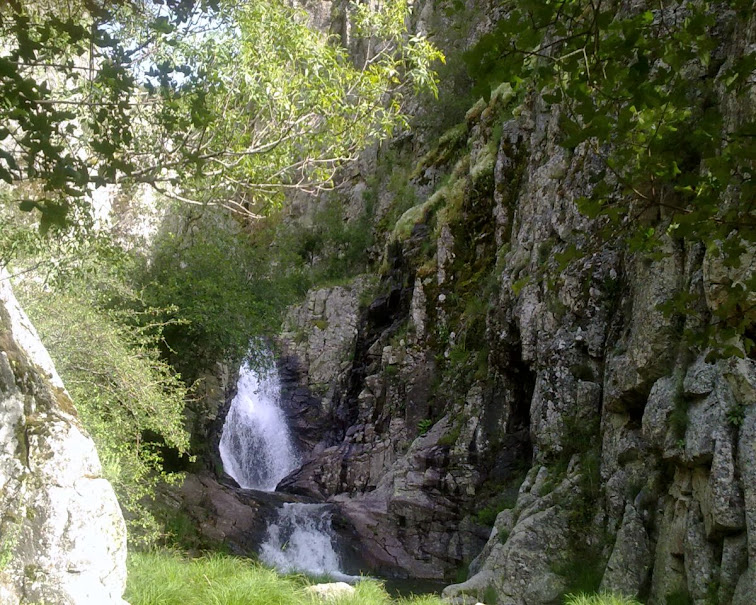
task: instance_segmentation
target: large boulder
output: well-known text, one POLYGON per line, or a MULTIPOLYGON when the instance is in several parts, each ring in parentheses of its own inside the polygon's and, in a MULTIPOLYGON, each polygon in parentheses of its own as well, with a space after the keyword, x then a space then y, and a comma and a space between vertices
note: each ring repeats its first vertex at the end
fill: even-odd
POLYGON ((7 274, 0 272, 0 601, 5 605, 28 603, 53 603, 57 605, 121 604, 126 578, 126 533, 124 521, 112 487, 102 476, 102 470, 94 444, 77 419, 76 411, 66 391, 33 327, 13 296, 7 274))

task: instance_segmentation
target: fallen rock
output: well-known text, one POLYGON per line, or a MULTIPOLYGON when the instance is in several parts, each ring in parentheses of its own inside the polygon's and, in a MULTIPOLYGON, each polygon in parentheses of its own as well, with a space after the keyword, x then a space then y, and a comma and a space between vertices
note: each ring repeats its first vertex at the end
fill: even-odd
POLYGON ((335 600, 353 595, 356 591, 354 587, 344 582, 336 582, 332 583, 324 583, 308 586, 304 591, 320 600, 327 601, 335 600))

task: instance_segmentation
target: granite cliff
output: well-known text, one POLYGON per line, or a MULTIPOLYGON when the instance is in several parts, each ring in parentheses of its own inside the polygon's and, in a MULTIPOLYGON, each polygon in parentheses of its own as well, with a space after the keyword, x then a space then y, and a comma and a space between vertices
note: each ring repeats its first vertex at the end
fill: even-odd
MULTIPOLYGON (((308 461, 280 485, 282 490, 339 503, 357 530, 370 564, 386 573, 459 581, 444 591, 449 598, 510 605, 555 603, 566 590, 587 587, 638 595, 652 603, 750 603, 756 564, 756 459, 756 361, 749 358, 706 359, 708 351, 684 346, 681 334, 703 328, 699 322, 728 296, 727 285, 753 273, 753 251, 743 253, 739 277, 701 242, 668 236, 659 255, 632 251, 621 242, 597 239, 598 223, 577 211, 576 199, 591 195, 600 162, 588 144, 569 150, 559 144, 560 104, 546 104, 538 94, 515 95, 506 84, 471 106, 459 123, 438 133, 438 116, 418 106, 422 129, 366 157, 341 188, 346 222, 372 211, 376 242, 371 252, 377 274, 310 291, 305 302, 290 311, 281 337, 287 370, 307 414, 308 461), (566 268, 551 272, 552 262, 578 236, 597 242, 566 268), (660 308, 684 291, 698 314, 663 312, 660 308)), ((454 25, 440 4, 418 2, 416 28, 431 29, 450 54, 468 46, 497 20, 497 7, 484 3, 467 3, 465 35, 453 38, 454 25)), ((754 21, 728 25, 725 11, 713 60, 722 66, 754 45, 754 21)), ((753 104, 732 102, 722 89, 715 103, 733 124, 753 118, 753 104)), ((306 220, 312 206, 294 205, 293 220, 306 220)), ((305 412, 292 408, 294 426, 305 412)), ((321 10, 317 23, 329 23, 321 10)))

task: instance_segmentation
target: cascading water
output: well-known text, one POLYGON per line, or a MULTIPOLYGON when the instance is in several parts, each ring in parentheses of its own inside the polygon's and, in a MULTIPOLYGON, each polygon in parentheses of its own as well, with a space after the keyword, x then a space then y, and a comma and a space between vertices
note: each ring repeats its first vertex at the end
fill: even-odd
MULTIPOLYGON (((269 352, 265 357, 265 369, 258 369, 245 362, 240 369, 236 396, 232 401, 224 425, 219 446, 224 469, 242 488, 273 492, 280 481, 299 465, 284 414, 280 407, 281 396, 280 381, 272 356, 269 352)), ((346 580, 352 578, 340 572, 340 560, 335 547, 338 541, 331 524, 332 506, 324 504, 286 503, 277 512, 277 519, 269 525, 266 538, 259 551, 262 560, 283 572, 299 571, 319 575, 327 575, 346 580)))
POLYGON ((280 382, 278 373, 272 361, 272 354, 265 357, 265 369, 252 368, 246 361, 240 369, 236 395, 233 399, 224 424, 219 446, 224 469, 242 488, 273 492, 278 482, 299 465, 284 414, 280 407, 280 382))
POLYGON ((340 571, 340 558, 334 547, 337 540, 332 528, 331 519, 331 506, 326 504, 285 503, 279 511, 277 521, 269 525, 266 539, 261 548, 260 554, 262 561, 284 572, 300 571, 316 575, 329 575, 339 579, 350 578, 340 571))

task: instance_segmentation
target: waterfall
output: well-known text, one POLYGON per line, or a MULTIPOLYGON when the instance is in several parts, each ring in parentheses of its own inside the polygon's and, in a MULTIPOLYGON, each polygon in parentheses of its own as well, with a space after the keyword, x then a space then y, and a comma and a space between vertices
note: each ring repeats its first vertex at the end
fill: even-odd
MULTIPOLYGON (((246 361, 240 369, 236 395, 232 401, 223 427, 219 448, 224 469, 242 488, 266 491, 274 491, 279 481, 299 465, 285 417, 280 407, 281 397, 280 381, 271 353, 266 353, 265 369, 260 369, 246 361)), ((332 505, 321 504, 286 503, 277 512, 277 518, 268 526, 266 538, 260 549, 261 560, 283 572, 297 571, 319 575, 329 575, 337 579, 352 580, 357 578, 343 574, 340 570, 340 558, 336 551, 337 537, 331 526, 332 505)))
POLYGON ((224 469, 242 488, 273 492, 278 482, 298 466, 298 462, 284 414, 280 407, 280 382, 277 370, 269 352, 265 357, 265 369, 252 368, 249 362, 245 362, 240 369, 236 395, 233 399, 223 427, 219 448, 224 469))
POLYGON ((347 579, 351 578, 340 571, 340 558, 333 545, 338 542, 331 524, 331 506, 327 504, 286 503, 278 512, 278 519, 269 525, 266 539, 261 548, 260 555, 262 561, 285 573, 296 571, 319 575, 328 575, 338 579, 347 579))

